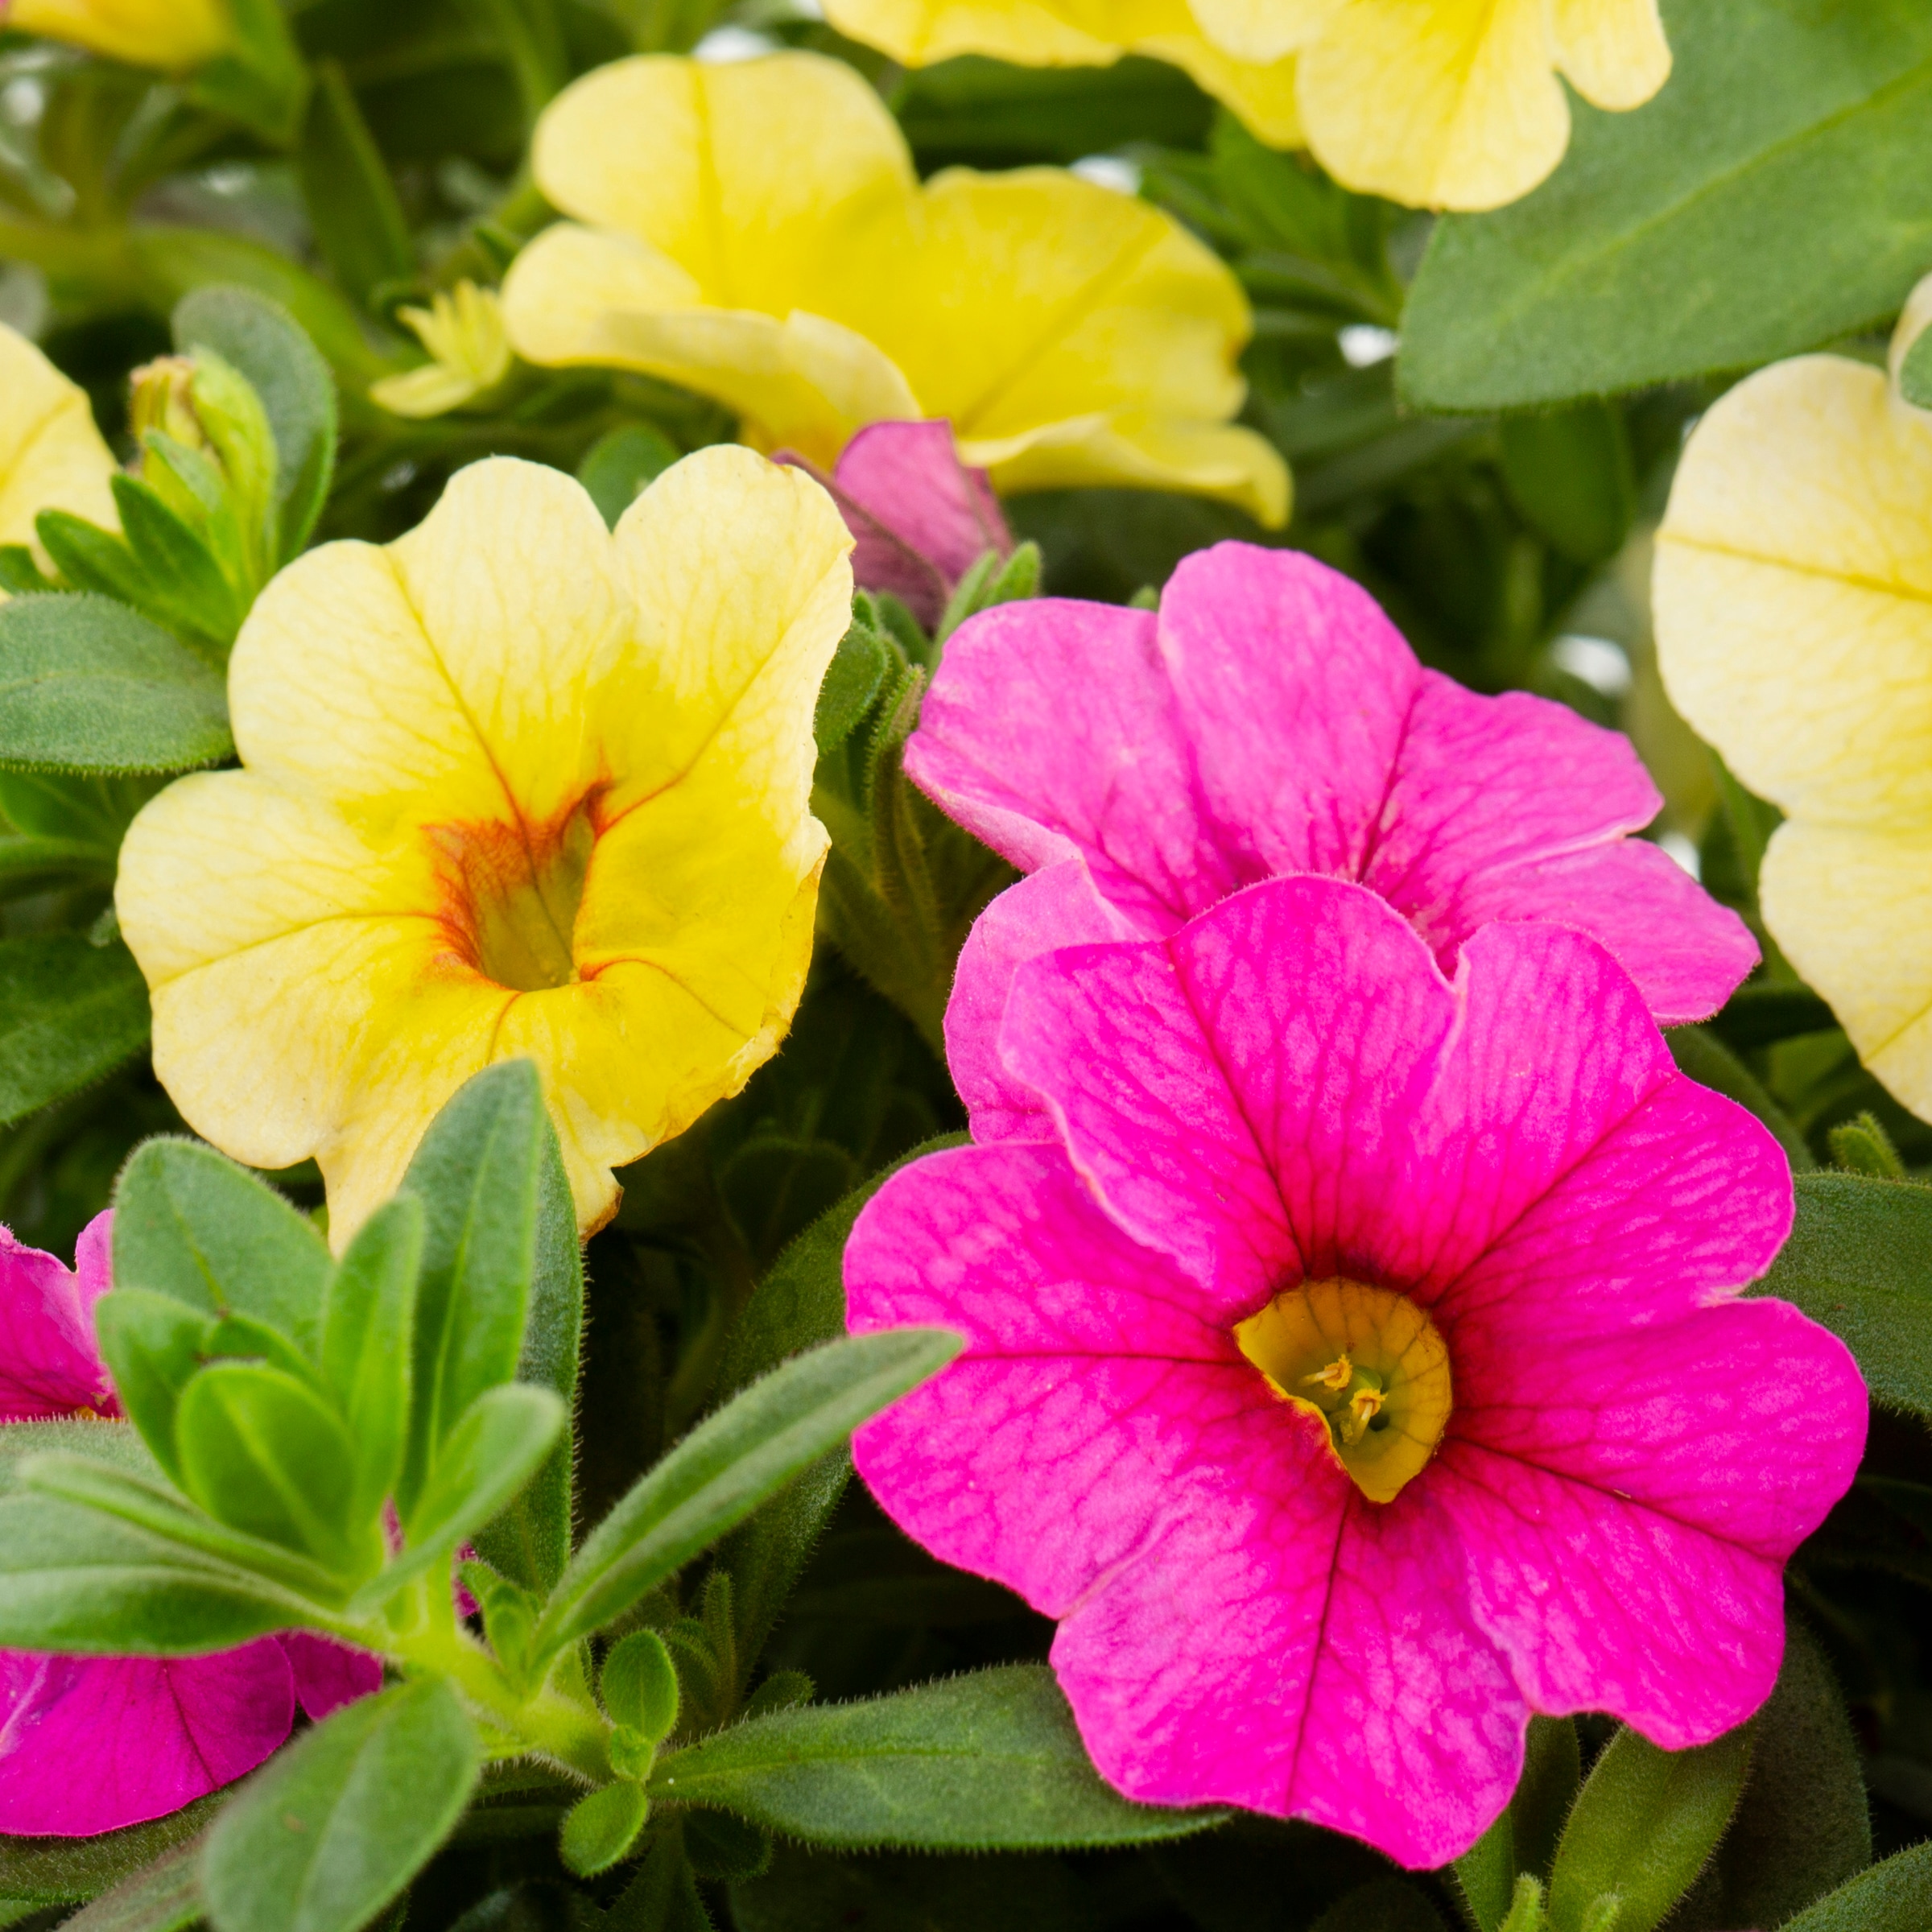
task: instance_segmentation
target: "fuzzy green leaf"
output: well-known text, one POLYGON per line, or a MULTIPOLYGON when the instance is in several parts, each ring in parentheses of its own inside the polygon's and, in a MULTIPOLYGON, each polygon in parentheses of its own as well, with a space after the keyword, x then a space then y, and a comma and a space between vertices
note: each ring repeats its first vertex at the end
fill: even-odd
POLYGON ((592 1877, 618 1863, 630 1852, 648 1817, 649 1806, 642 1786, 629 1781, 618 1781, 585 1795, 570 1811, 562 1827, 560 1851, 565 1867, 580 1877, 592 1877))
POLYGON ((146 984, 130 952, 119 942, 98 947, 79 934, 56 933, 0 941, 0 1126, 10 1125, 55 1100, 93 1084, 144 1049, 150 1037, 150 1009, 146 984))
POLYGON ((151 1823, 82 1839, 0 1837, 0 1897, 55 1904, 113 1896, 114 1888, 137 1882, 184 1847, 197 1852, 200 1833, 226 1798, 220 1792, 151 1823))
POLYGON ((1918 1843, 1872 1867, 1784 1924, 1781 1932, 1923 1932, 1932 1922, 1932 1842, 1918 1843))
POLYGON ((63 1923, 63 1932, 181 1932, 200 1922, 204 1909, 197 1874, 201 1844, 192 1839, 161 1856, 63 1923))

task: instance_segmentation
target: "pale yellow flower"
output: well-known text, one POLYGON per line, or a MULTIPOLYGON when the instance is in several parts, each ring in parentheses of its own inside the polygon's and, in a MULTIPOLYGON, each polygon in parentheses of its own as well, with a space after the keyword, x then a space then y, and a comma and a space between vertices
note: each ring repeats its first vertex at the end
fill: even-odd
MULTIPOLYGON (((1683 454, 1658 543, 1653 588, 1660 663, 1671 699, 1748 786, 1789 815, 1767 851, 1759 887, 1765 921, 1794 967, 1829 1002, 1868 1065, 1908 1107, 1932 1118, 1932 415, 1909 406, 1885 370, 1841 357, 1816 354, 1772 365, 1732 389, 1702 419, 1683 454)), ((1893 341, 1893 369, 1932 316, 1932 279, 1917 290, 1893 341)))
POLYGON ((118 466, 96 427, 85 393, 55 368, 33 343, 11 329, 0 324, 0 545, 27 545, 44 571, 51 567, 35 537, 35 520, 46 509, 65 510, 110 530, 119 526, 110 485, 118 466))
POLYGON ((535 137, 534 171, 548 199, 575 219, 538 236, 513 265, 502 296, 512 345, 528 361, 630 367, 686 385, 737 411, 745 440, 767 450, 786 446, 828 467, 852 432, 878 419, 949 419, 967 464, 988 469, 1003 490, 1106 482, 1194 491, 1238 502, 1273 525, 1287 513, 1286 469, 1265 439, 1228 423, 1245 394, 1235 363, 1251 326, 1245 298, 1223 263, 1176 223, 1150 206, 1058 170, 1036 167, 997 175, 952 169, 921 187, 898 126, 870 87, 847 65, 807 54, 781 54, 728 66, 654 56, 616 63, 576 82, 547 109, 535 137))
POLYGON ((427 365, 376 382, 369 390, 370 398, 389 412, 412 419, 434 418, 463 407, 498 386, 510 374, 513 359, 497 294, 464 279, 452 291, 435 292, 429 309, 408 306, 398 311, 399 318, 415 332, 433 358, 427 365))
POLYGON ((313 1156, 325 1176, 337 1243, 394 1189, 431 1117, 470 1074, 500 1059, 527 1055, 539 1067, 584 1226, 606 1218, 617 1195, 613 1173, 741 1087, 784 1034, 803 984, 827 835, 808 811, 815 696, 850 613, 849 536, 818 485, 738 448, 691 456, 650 485, 610 534, 584 489, 559 471, 502 458, 460 472, 423 525, 390 546, 327 544, 284 569, 255 603, 230 663, 230 708, 243 770, 184 778, 143 808, 123 845, 116 907, 153 994, 155 1070, 193 1129, 236 1158, 274 1169, 313 1156))
POLYGON ((227 50, 233 43, 235 28, 225 0, 12 0, 10 8, 0 3, 0 24, 76 45, 135 64, 175 72, 196 66, 227 50))
POLYGON ((1567 144, 1571 118, 1558 73, 1596 106, 1619 111, 1641 105, 1663 85, 1671 64, 1655 0, 828 0, 828 15, 841 31, 914 66, 970 52, 1034 65, 1108 62, 1129 51, 1177 64, 1237 114, 1261 139, 1282 147, 1307 144, 1326 169, 1348 186, 1420 206, 1481 210, 1524 195, 1554 169, 1567 144))

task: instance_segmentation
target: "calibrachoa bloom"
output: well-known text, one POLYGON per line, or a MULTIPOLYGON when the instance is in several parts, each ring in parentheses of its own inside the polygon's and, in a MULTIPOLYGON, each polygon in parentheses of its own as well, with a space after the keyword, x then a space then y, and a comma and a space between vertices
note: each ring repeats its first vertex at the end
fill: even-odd
POLYGON ((118 466, 94 423, 86 393, 55 368, 33 343, 0 324, 0 545, 26 545, 35 549, 42 568, 47 565, 35 537, 35 520, 43 510, 61 508, 111 530, 119 526, 109 485, 118 466))
POLYGON ((225 0, 0 0, 0 25, 67 42, 133 64, 172 71, 197 65, 225 51, 233 43, 234 27, 225 0))
POLYGON ((1596 107, 1629 110, 1652 98, 1668 77, 1671 61, 1655 0, 828 0, 828 15, 841 31, 915 65, 973 52, 1030 65, 1105 63, 1130 50, 1175 63, 1232 109, 1261 138, 1279 147, 1308 145, 1324 167, 1348 186, 1420 206, 1490 208, 1525 194, 1555 168, 1567 146, 1571 117, 1559 73, 1596 107))
POLYGON ((1550 920, 1592 934, 1616 956, 1666 1025, 1714 1013, 1754 963, 1757 951, 1741 920, 1711 899, 1655 845, 1627 836, 1653 819, 1662 802, 1627 741, 1527 693, 1480 697, 1419 663, 1366 592, 1309 557, 1228 543, 1183 561, 1154 613, 1054 599, 1003 605, 970 620, 950 641, 906 754, 906 770, 943 809, 1030 874, 993 902, 962 951, 946 1022, 949 1055, 979 1139, 1033 1129, 1039 1108, 1000 1059, 997 1032, 1018 962, 1068 943, 1165 935, 1237 888, 1277 874, 1317 872, 1367 885, 1410 920, 1448 972, 1468 935, 1491 920, 1550 920))
POLYGON ((417 336, 431 359, 423 365, 377 381, 369 390, 370 399, 390 412, 410 419, 430 419, 467 407, 495 390, 510 374, 514 358, 504 325, 499 295, 464 279, 448 291, 436 291, 428 308, 402 307, 397 315, 417 336))
POLYGON ((856 1225, 844 1267, 853 1329, 935 1322, 968 1335, 964 1356, 856 1437, 857 1468, 894 1521, 945 1560, 1008 1584, 1059 1624, 1051 1659, 1096 1765, 1127 1794, 1163 1804, 1223 1801, 1353 1832, 1414 1868, 1459 1856, 1509 1798, 1530 1712, 1611 1711, 1671 1750, 1706 1742, 1747 1719, 1771 1690, 1782 1654, 1784 1560, 1852 1481, 1866 1433, 1866 1396, 1849 1351, 1785 1303, 1737 1298, 1775 1254, 1793 1215, 1785 1157, 1749 1114, 1680 1076, 1637 988, 1593 939, 1548 925, 1495 923, 1468 940, 1452 980, 1389 906, 1359 886, 1304 877, 1256 885, 1161 940, 1069 949, 1020 972, 1001 1037, 1007 1066, 1042 1097, 1054 1136, 931 1155, 890 1180, 856 1225))
POLYGON ((791 52, 720 67, 661 56, 620 61, 579 80, 546 109, 534 139, 532 167, 548 200, 574 219, 539 235, 512 265, 502 295, 512 345, 532 363, 613 365, 643 370, 712 396, 738 413, 745 440, 763 449, 791 448, 825 467, 865 423, 927 417, 950 420, 966 464, 989 470, 1001 490, 1110 483, 1191 490, 1232 499, 1269 524, 1286 518, 1287 471, 1264 438, 1228 423, 1245 393, 1235 363, 1252 326, 1247 300, 1224 263, 1177 223, 1146 204, 1051 167, 989 175, 956 168, 920 184, 899 128, 875 92, 848 66, 813 55, 791 52))
POLYGON ((850 613, 849 538, 829 497, 807 477, 729 446, 701 452, 668 469, 609 532, 584 489, 555 469, 496 459, 459 473, 423 526, 390 547, 331 543, 290 565, 258 601, 233 651, 229 684, 242 770, 184 778, 143 808, 124 843, 116 897, 121 924, 152 989, 155 1070, 195 1130, 239 1159, 275 1169, 312 1154, 325 1174, 337 1245, 395 1186, 432 1115, 470 1074, 497 1059, 526 1055, 540 1070, 584 1225, 607 1218, 617 1195, 613 1173, 737 1089, 776 1048, 803 989, 827 836, 808 810, 815 696, 850 613))
MULTIPOLYGON (((1014 548, 1013 539, 985 473, 966 469, 957 458, 950 425, 942 422, 894 422, 873 424, 859 431, 841 452, 833 474, 815 472, 830 490, 854 539, 852 564, 855 581, 863 588, 893 592, 930 629, 935 624, 965 572, 989 549, 1005 556, 1014 548)), ((778 460, 804 462, 781 451, 778 460)))
POLYGON ((1765 923, 1799 972, 1827 999, 1864 1062, 1909 1107, 1932 1115, 1932 768, 1925 753, 1932 723, 1932 415, 1903 401, 1895 372, 1932 317, 1932 279, 1917 289, 1893 342, 1893 374, 1836 355, 1808 356, 1762 369, 1728 392, 1702 419, 1684 451, 1657 544, 1653 594, 1660 667, 1673 702, 1747 785, 1787 813, 1766 851, 1758 889, 1765 923))
MULTIPOLYGON (((288 1633, 207 1657, 177 1659, 73 1657, 0 1650, 0 1835, 87 1835, 145 1821, 173 1811, 255 1768, 290 1735, 297 1703, 315 1719, 380 1686, 380 1662, 307 1633, 288 1633)), ((52 1256, 22 1245, 0 1228, 0 1425, 76 1417, 95 1420, 119 1417, 120 1408, 93 1339, 93 1306, 109 1286, 109 1214, 100 1215, 80 1235, 72 1272, 52 1256)))

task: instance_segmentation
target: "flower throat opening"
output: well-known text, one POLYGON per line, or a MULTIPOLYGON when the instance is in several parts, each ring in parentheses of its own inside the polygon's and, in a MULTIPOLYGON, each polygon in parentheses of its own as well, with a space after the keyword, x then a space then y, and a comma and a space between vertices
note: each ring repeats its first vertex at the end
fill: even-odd
POLYGON ((566 985, 577 979, 573 947, 574 931, 597 834, 585 801, 542 828, 493 822, 428 828, 445 901, 444 923, 464 960, 484 977, 509 990, 532 992, 566 985))
POLYGON ((1426 1464, 1440 1439, 1452 1408, 1448 1351, 1440 1333, 1423 1309, 1397 1292, 1337 1278, 1302 1283, 1281 1294, 1233 1330, 1237 1344, 1283 1398, 1322 1419, 1333 1455, 1367 1497, 1387 1503, 1426 1464))

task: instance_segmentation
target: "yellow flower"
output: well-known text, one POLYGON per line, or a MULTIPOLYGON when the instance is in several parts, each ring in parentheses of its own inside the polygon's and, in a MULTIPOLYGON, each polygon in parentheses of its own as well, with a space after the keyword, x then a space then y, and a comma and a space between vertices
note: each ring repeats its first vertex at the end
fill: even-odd
POLYGON ((513 359, 497 295, 464 279, 450 291, 436 291, 430 308, 402 308, 398 313, 423 343, 432 358, 426 365, 378 381, 369 390, 371 399, 391 413, 413 419, 432 418, 463 407, 501 384, 510 373, 513 359))
POLYGON ((118 918, 153 993, 155 1069, 194 1129, 238 1159, 274 1169, 313 1156, 324 1170, 338 1242, 392 1191, 433 1113, 469 1075, 496 1059, 526 1055, 539 1065, 584 1227, 606 1219, 617 1195, 611 1170, 679 1132, 770 1056, 790 1021, 806 972, 826 835, 808 811, 815 695, 850 613, 849 538, 828 496, 807 477, 736 448, 695 454, 659 477, 609 534, 586 492, 559 471, 502 458, 460 472, 423 525, 386 548, 347 541, 320 547, 283 571, 254 606, 230 663, 230 704, 243 770, 184 778, 143 808, 122 848, 118 918))
POLYGON ((1349 187, 1420 206, 1473 210, 1496 207, 1523 196, 1554 170, 1567 146, 1570 114, 1558 73, 1598 108, 1628 110, 1651 98, 1666 80, 1671 64, 1655 0, 828 0, 828 15, 841 31, 915 65, 972 51, 1031 65, 1107 62, 1129 51, 1172 61, 1232 109, 1261 138, 1279 147, 1307 144, 1331 174, 1349 187))
MULTIPOLYGON (((1884 370, 1839 357, 1814 354, 1765 368, 1728 393, 1703 419, 1683 454, 1658 543, 1653 591, 1661 667, 1672 700, 1748 786, 1789 815, 1770 842, 1759 884, 1765 922, 1797 969, 1828 1001, 1867 1064, 1908 1107, 1932 1118, 1932 414, 1908 406, 1884 370)), ((1932 316, 1932 278, 1915 292, 1893 341, 1893 370, 1932 316)))
POLYGON ((28 545, 43 570, 50 567, 35 537, 35 518, 45 509, 63 509, 111 530, 119 526, 109 483, 118 468, 94 423, 85 393, 58 371, 29 340, 0 324, 0 545, 28 545))
POLYGON ((225 0, 12 0, 10 10, 0 0, 0 24, 80 46, 135 64, 175 72, 196 66, 227 50, 233 43, 234 29, 225 0))
POLYGON ((1055 169, 994 175, 951 170, 921 188, 900 131, 869 85, 844 64, 795 52, 720 67, 659 56, 621 61, 584 78, 554 101, 537 127, 532 162, 543 192, 575 221, 550 229, 513 266, 502 296, 511 341, 526 361, 639 369, 713 396, 738 413, 745 440, 767 450, 786 446, 828 467, 848 436, 871 421, 947 418, 968 464, 989 469, 1003 490, 1103 482, 1190 490, 1239 502, 1270 525, 1286 520, 1288 477, 1279 456, 1261 436, 1228 423, 1245 393, 1234 363, 1251 326, 1246 300, 1223 263, 1178 225, 1148 205, 1055 169))

